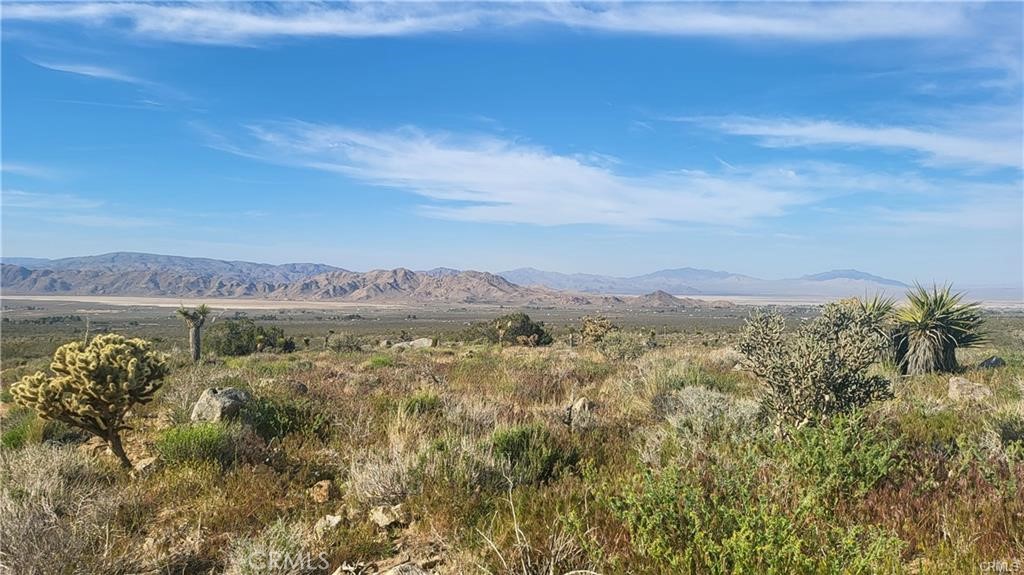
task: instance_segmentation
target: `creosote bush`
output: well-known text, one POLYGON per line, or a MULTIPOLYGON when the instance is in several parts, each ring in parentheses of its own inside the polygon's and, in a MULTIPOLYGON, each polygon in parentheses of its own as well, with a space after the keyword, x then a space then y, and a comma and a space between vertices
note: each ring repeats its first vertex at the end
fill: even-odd
POLYGON ((822 422, 833 416, 848 412, 891 395, 889 381, 880 376, 867 374, 868 367, 875 362, 884 345, 867 314, 857 306, 841 303, 833 303, 825 306, 818 317, 803 324, 790 336, 784 335, 785 321, 779 313, 758 311, 751 315, 741 332, 738 348, 745 356, 744 366, 761 380, 766 387, 761 404, 774 420, 776 431, 782 433, 788 426, 798 428, 822 422))
POLYGON ((248 355, 261 351, 293 352, 297 348, 293 337, 286 337, 283 330, 279 327, 274 326, 266 327, 257 324, 250 318, 224 320, 216 323, 208 330, 204 345, 211 351, 218 355, 225 356, 239 356, 248 355))
POLYGON ((616 361, 634 360, 640 357, 646 352, 656 346, 652 333, 643 333, 632 331, 620 331, 616 330, 605 334, 596 344, 596 348, 607 358, 616 361))
POLYGON ((124 466, 130 467, 131 463, 123 449, 120 434, 126 427, 124 421, 125 415, 134 405, 148 403, 159 388, 168 372, 165 356, 152 350, 151 343, 140 339, 128 339, 114 333, 98 336, 88 343, 72 342, 61 346, 55 353, 51 364, 52 376, 41 372, 25 377, 11 388, 15 401, 34 409, 44 418, 59 421, 82 429, 105 440, 124 466))
POLYGON ((517 312, 499 317, 489 322, 485 334, 492 342, 507 345, 547 346, 553 343, 553 339, 540 322, 534 322, 526 313, 517 312))

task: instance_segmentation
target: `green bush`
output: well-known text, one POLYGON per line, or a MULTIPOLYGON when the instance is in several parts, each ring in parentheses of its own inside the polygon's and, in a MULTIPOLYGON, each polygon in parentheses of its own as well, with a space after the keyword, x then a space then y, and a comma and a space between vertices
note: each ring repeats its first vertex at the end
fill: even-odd
POLYGON ((778 497, 757 484, 757 472, 755 467, 737 469, 720 464, 700 472, 678 467, 643 471, 599 497, 597 502, 608 507, 625 525, 634 552, 664 569, 675 572, 716 573, 866 573, 887 572, 898 566, 903 543, 891 534, 874 528, 845 527, 817 514, 820 508, 802 507, 793 512, 782 506, 778 497))
POLYGON ((224 320, 216 323, 208 329, 203 344, 207 350, 221 356, 240 356, 247 355, 260 351, 271 351, 290 352, 295 351, 296 346, 293 338, 285 336, 281 328, 274 326, 267 327, 258 325, 249 318, 224 320))
POLYGON ((823 505, 832 510, 839 501, 863 496, 891 473, 897 470, 900 464, 901 440, 892 438, 882 430, 869 424, 861 414, 836 417, 827 425, 795 431, 787 442, 774 442, 773 447, 777 459, 785 462, 787 467, 786 476, 791 481, 803 484, 806 504, 823 505))
POLYGON ((215 461, 227 466, 234 458, 234 449, 232 434, 225 423, 197 423, 189 425, 173 427, 162 432, 156 441, 155 448, 161 459, 168 463, 181 463, 191 461, 215 461))
POLYGON ((530 424, 495 430, 491 443, 494 456, 508 467, 509 475, 515 483, 543 483, 555 478, 566 469, 575 466, 579 458, 575 448, 560 444, 544 426, 539 424, 530 424))
POLYGON ((745 356, 744 365, 767 386, 761 402, 766 411, 774 420, 777 433, 789 427, 802 427, 819 423, 839 414, 846 413, 891 395, 889 381, 879 375, 869 375, 866 370, 879 356, 885 345, 868 314, 858 306, 841 303, 833 303, 825 306, 818 317, 801 325, 792 336, 785 337, 785 319, 776 312, 766 313, 758 311, 751 315, 741 332, 738 348, 745 356))
POLYGON ((433 412, 439 410, 443 405, 441 398, 433 392, 427 391, 420 391, 402 401, 402 409, 405 413, 412 414, 424 414, 433 412))
POLYGON ((394 361, 391 356, 383 355, 379 355, 372 357, 369 361, 370 367, 374 368, 378 368, 389 367, 394 365, 394 361))
POLYGON ((640 357, 655 346, 653 335, 637 332, 620 331, 616 330, 607 333, 595 344, 598 350, 607 358, 616 361, 634 360, 640 357))
POLYGON ((243 419, 251 424, 259 435, 265 439, 282 438, 287 435, 298 433, 313 435, 321 435, 327 430, 329 422, 328 417, 318 409, 316 404, 305 398, 293 399, 270 397, 260 397, 252 400, 243 408, 243 419))
POLYGON ((540 346, 550 345, 554 341, 550 335, 544 328, 542 323, 534 322, 526 313, 517 312, 499 317, 486 324, 478 327, 481 336, 491 342, 507 345, 517 345, 540 346))

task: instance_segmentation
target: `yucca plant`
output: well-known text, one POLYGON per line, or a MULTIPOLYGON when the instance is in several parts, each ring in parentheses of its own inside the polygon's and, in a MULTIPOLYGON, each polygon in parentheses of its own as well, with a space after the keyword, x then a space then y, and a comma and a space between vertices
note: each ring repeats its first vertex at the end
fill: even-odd
POLYGON ((953 293, 948 285, 941 288, 934 286, 930 290, 918 285, 907 293, 907 304, 895 310, 896 331, 894 340, 897 363, 902 373, 912 375, 936 372, 951 372, 959 369, 955 350, 973 346, 982 342, 984 337, 980 330, 983 320, 980 313, 980 302, 962 303, 963 293, 953 293))

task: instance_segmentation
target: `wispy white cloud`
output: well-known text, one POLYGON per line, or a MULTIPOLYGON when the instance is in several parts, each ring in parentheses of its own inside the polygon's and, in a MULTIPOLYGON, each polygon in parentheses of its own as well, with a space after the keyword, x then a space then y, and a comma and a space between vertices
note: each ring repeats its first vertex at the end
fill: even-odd
POLYGON ((55 71, 67 73, 94 78, 122 82, 139 85, 148 86, 150 82, 118 70, 109 67, 80 63, 67 63, 49 62, 30 60, 33 63, 40 67, 55 71))
POLYGON ((102 201, 73 194, 31 192, 15 189, 3 189, 0 193, 0 205, 3 209, 5 219, 27 217, 31 219, 82 227, 113 228, 134 228, 163 225, 159 220, 115 213, 110 213, 109 207, 102 201))
MULTIPOLYGON (((251 126, 245 139, 210 138, 211 146, 257 159, 337 173, 352 181, 407 191, 428 200, 421 209, 429 216, 457 220, 547 225, 594 224, 645 228, 667 223, 742 226, 757 220, 782 216, 800 207, 848 194, 936 196, 958 189, 948 181, 932 181, 913 174, 884 174, 836 164, 814 163, 746 168, 730 164, 717 171, 683 169, 636 174, 632 167, 599 154, 563 155, 540 147, 490 136, 430 133, 411 127, 386 132, 368 132, 335 126, 293 122, 251 126)), ((1007 193, 1008 186, 993 185, 980 187, 1000 196, 1007 193)))
POLYGON ((840 146, 910 151, 922 157, 924 163, 998 167, 1020 167, 1024 161, 1019 113, 1010 111, 999 125, 987 126, 925 127, 894 125, 869 125, 818 119, 766 118, 738 117, 683 119, 700 123, 729 134, 758 138, 759 145, 766 147, 791 147, 840 146))
POLYGON ((70 194, 30 192, 16 189, 3 189, 0 195, 0 203, 4 209, 49 210, 85 210, 98 208, 102 205, 101 201, 70 194))
POLYGON ((34 178, 45 179, 51 179, 57 176, 57 172, 50 168, 43 166, 19 162, 5 161, 0 162, 0 172, 6 174, 10 174, 34 178))
POLYGON ((457 33, 481 29, 508 29, 531 25, 555 25, 574 29, 612 33, 739 38, 787 39, 818 42, 837 42, 875 38, 933 38, 970 33, 974 10, 963 4, 804 3, 782 4, 736 3, 516 3, 430 3, 408 2, 380 3, 312 3, 288 2, 276 4, 210 3, 178 4, 106 3, 6 3, 2 18, 12 20, 75 22, 92 26, 116 26, 146 37, 193 43, 243 44, 269 38, 330 36, 347 37, 394 36, 434 33, 457 33))
POLYGON ((51 222, 76 226, 102 228, 142 228, 163 225, 160 221, 153 219, 128 216, 111 216, 96 214, 65 214, 63 215, 48 216, 43 219, 51 222))

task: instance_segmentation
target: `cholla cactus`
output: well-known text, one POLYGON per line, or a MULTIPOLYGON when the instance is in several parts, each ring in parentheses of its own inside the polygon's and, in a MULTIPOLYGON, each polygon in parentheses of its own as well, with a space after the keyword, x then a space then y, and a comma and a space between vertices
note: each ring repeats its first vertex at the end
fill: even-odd
POLYGON ((52 376, 41 372, 25 377, 10 388, 15 401, 36 410, 42 418, 60 421, 87 431, 105 440, 124 466, 130 467, 131 463, 125 453, 121 443, 120 432, 125 429, 124 419, 127 412, 134 404, 144 404, 150 401, 168 372, 165 356, 152 350, 150 342, 140 339, 128 339, 116 334, 100 335, 87 343, 75 341, 58 347, 51 364, 52 376))
POLYGON ((603 316, 587 316, 582 319, 581 335, 584 343, 596 343, 601 341, 609 333, 618 329, 618 327, 612 324, 610 320, 603 316))
POLYGON ((870 375, 867 370, 876 360, 886 343, 876 330, 871 317, 859 307, 842 303, 825 305, 820 316, 800 326, 792 336, 786 337, 784 318, 777 313, 755 312, 747 321, 741 333, 738 348, 745 356, 744 367, 758 377, 766 386, 761 405, 775 420, 777 433, 782 434, 788 426, 802 427, 824 421, 835 415, 852 411, 891 394, 889 381, 879 375, 870 375))

